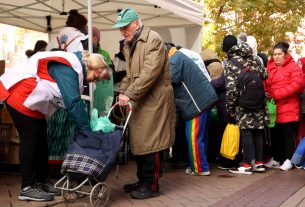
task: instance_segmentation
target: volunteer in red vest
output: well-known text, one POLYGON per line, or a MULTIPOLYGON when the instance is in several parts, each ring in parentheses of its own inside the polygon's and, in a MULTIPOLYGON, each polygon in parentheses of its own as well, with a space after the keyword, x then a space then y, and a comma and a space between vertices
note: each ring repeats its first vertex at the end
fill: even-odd
POLYGON ((47 122, 46 118, 50 117, 56 110, 61 107, 66 109, 77 125, 78 130, 82 131, 91 131, 88 115, 85 111, 85 106, 81 99, 81 93, 83 89, 83 79, 86 78, 90 82, 109 78, 110 71, 102 56, 98 54, 93 54, 86 52, 82 52, 71 53, 60 51, 54 52, 39 52, 32 56, 27 62, 17 65, 12 68, 7 70, 0 78, 0 100, 5 102, 8 110, 16 126, 20 139, 20 149, 19 156, 20 160, 21 182, 20 200, 47 201, 53 200, 55 195, 61 195, 47 180, 48 170, 47 122))

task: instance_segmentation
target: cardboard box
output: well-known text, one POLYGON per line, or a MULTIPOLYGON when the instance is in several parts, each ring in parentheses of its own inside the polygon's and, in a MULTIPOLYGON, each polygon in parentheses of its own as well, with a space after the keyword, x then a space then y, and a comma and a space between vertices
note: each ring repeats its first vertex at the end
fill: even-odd
POLYGON ((4 106, 1 111, 1 123, 7 123, 12 124, 13 122, 13 121, 6 107, 7 106, 4 106))
POLYGON ((0 75, 4 74, 5 70, 5 60, 0 60, 0 75))
POLYGON ((5 123, 0 123, 0 143, 9 143, 12 136, 12 132, 13 124, 5 123))
POLYGON ((13 164, 19 164, 19 144, 11 143, 10 143, 2 146, 0 147, 2 148, 0 152, 0 163, 13 164))
POLYGON ((16 129, 13 124, 4 123, 0 123, 0 162, 2 163, 15 164, 19 164, 19 142, 20 144, 19 138, 14 135, 16 137, 13 137, 14 131, 16 131, 16 129))

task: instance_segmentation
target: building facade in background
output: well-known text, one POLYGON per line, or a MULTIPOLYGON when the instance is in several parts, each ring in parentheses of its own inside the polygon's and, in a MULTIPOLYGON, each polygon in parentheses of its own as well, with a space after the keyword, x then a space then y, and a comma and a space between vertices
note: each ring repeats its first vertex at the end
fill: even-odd
POLYGON ((6 68, 10 68, 13 64, 19 63, 23 61, 27 58, 25 54, 25 51, 29 49, 34 49, 34 46, 37 40, 44 40, 48 42, 48 34, 46 33, 38 32, 31 30, 21 28, 4 24, 0 24, 0 60, 5 60, 6 66, 6 68))

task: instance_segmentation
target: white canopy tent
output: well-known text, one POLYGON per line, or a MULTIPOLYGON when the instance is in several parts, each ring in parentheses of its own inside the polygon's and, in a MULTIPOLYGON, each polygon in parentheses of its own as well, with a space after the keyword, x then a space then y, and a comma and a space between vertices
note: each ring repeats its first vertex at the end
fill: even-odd
POLYGON ((57 34, 59 30, 64 27, 67 17, 67 12, 72 9, 76 9, 84 15, 92 19, 92 24, 101 30, 101 43, 102 47, 110 52, 111 56, 118 52, 119 46, 118 42, 122 37, 117 29, 112 29, 117 17, 117 11, 123 8, 131 7, 137 10, 144 24, 159 32, 165 41, 170 41, 183 47, 199 52, 201 52, 203 13, 203 5, 189 0, 87 0, 19 0, 0 0, 0 23, 12 25, 43 32, 48 32, 51 36, 57 34), (47 22, 47 18, 51 18, 49 28, 47 22), (92 7, 92 14, 90 11, 92 7))
MULTIPOLYGON (((108 51, 112 58, 119 50, 119 42, 122 38, 118 29, 111 28, 115 23, 118 11, 124 8, 133 8, 138 12, 140 17, 144 24, 157 31, 166 42, 172 42, 183 47, 201 53, 202 44, 203 5, 189 0, 86 0, 9 0, 0 0, 0 23, 7 24, 42 32, 48 32, 51 38, 57 34, 65 25, 67 18, 67 13, 72 9, 77 9, 79 12, 88 17, 88 27, 95 26, 101 31, 101 44, 102 48, 108 51)), ((92 110, 93 97, 92 94, 92 84, 90 84, 90 96, 82 98, 89 99, 92 110)), ((89 50, 92 51, 91 37, 92 31, 89 29, 89 50)))

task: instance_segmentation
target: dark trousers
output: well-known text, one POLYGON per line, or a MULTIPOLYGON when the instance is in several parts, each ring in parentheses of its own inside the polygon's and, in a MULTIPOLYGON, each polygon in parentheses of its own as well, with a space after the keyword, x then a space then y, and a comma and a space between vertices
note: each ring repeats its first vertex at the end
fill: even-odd
POLYGON ((288 123, 276 123, 275 127, 274 128, 271 132, 271 138, 272 154, 275 160, 280 162, 281 163, 285 161, 287 159, 291 160, 292 157, 294 153, 295 147, 295 131, 297 124, 297 122, 290 122, 288 123))
POLYGON ((182 162, 188 163, 188 148, 187 141, 185 133, 185 122, 182 117, 181 114, 180 110, 177 108, 176 109, 176 116, 175 139, 174 146, 173 144, 172 149, 173 163, 177 163, 182 162))
POLYGON ((137 167, 137 176, 142 185, 143 185, 151 190, 155 192, 159 192, 159 186, 158 181, 161 176, 162 176, 163 166, 163 157, 164 151, 160 151, 158 152, 152 153, 144 155, 139 155, 135 156, 137 167))
POLYGON ((45 119, 38 119, 32 118, 22 114, 7 104, 7 108, 14 122, 19 135, 20 141, 19 159, 20 161, 21 183, 21 187, 31 186, 38 182, 46 182, 48 175, 48 156, 47 133, 47 124, 45 119))
POLYGON ((263 146, 264 142, 263 135, 263 130, 261 129, 241 129, 240 131, 241 135, 243 152, 243 162, 249 164, 251 164, 252 159, 253 160, 261 162, 263 162, 263 146))

